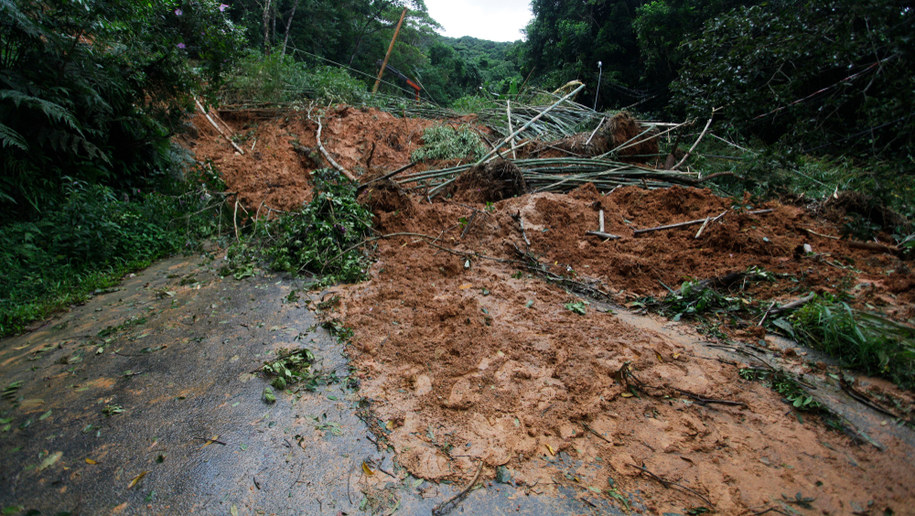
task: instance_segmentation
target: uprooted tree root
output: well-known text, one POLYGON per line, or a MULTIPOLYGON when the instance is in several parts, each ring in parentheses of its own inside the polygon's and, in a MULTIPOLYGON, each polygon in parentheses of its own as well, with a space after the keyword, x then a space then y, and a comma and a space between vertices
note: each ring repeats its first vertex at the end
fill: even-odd
POLYGON ((644 126, 627 112, 623 111, 615 115, 600 126, 596 132, 589 132, 579 133, 548 145, 543 144, 539 146, 538 151, 544 151, 550 148, 566 150, 576 155, 585 156, 597 156, 616 150, 617 157, 627 162, 647 163, 655 160, 659 156, 658 131, 644 126))
POLYGON ((458 177, 451 188, 452 197, 456 200, 464 202, 496 202, 527 193, 527 186, 521 171, 514 163, 500 159, 498 159, 479 166, 475 166, 458 177))

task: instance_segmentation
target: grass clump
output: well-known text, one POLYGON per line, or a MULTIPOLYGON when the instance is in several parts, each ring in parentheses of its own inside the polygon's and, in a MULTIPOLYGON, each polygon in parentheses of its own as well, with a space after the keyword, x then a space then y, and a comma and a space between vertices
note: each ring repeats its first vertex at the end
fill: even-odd
POLYGON ((364 279, 367 260, 360 248, 372 226, 372 213, 356 201, 356 189, 357 185, 330 169, 321 169, 314 172, 314 197, 300 211, 288 214, 263 226, 260 234, 266 243, 264 253, 273 268, 297 274, 309 272, 322 276, 321 283, 355 282, 364 279))
MULTIPOLYGON (((792 336, 802 343, 838 359, 843 366, 888 379, 906 389, 915 389, 915 329, 874 314, 854 310, 845 303, 828 296, 816 298, 793 314, 789 319, 792 336)), ((788 327, 782 323, 779 327, 788 327)))
POLYGON ((449 125, 437 125, 427 128, 423 135, 424 146, 413 152, 410 158, 414 161, 447 160, 452 159, 470 158, 476 160, 482 158, 486 152, 481 139, 470 127, 463 125, 457 128, 449 125))

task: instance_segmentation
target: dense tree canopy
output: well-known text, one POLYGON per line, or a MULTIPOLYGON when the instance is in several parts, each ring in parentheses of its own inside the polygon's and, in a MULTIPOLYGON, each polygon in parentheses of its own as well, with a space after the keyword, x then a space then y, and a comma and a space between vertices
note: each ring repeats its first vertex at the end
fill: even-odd
POLYGON ((0 159, 4 165, 0 183, 0 210, 5 218, 39 213, 61 197, 64 177, 123 187, 144 185, 167 165, 170 130, 181 120, 188 96, 205 84, 216 85, 228 58, 240 47, 241 36, 214 1, 179 2, 174 0, 138 2, 125 0, 35 1, 0 0, 0 159))
POLYGON ((915 12, 906 1, 868 0, 835 0, 798 2, 778 1, 738 8, 709 21, 702 32, 687 39, 681 47, 684 57, 679 79, 674 85, 677 107, 697 115, 709 113, 713 107, 724 108, 723 115, 746 134, 758 136, 771 143, 781 139, 784 144, 799 144, 802 149, 842 151, 852 148, 871 155, 912 155, 915 124, 915 75, 911 74, 915 57, 915 12))

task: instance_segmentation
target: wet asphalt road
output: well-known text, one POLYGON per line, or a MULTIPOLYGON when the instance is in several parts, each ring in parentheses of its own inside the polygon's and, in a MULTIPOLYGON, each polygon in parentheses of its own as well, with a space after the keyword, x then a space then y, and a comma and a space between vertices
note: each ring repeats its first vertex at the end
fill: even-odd
MULTIPOLYGON (((358 386, 350 382, 342 344, 317 325, 313 306, 300 281, 262 274, 240 280, 215 274, 216 263, 204 257, 176 258, 161 262, 124 280, 120 286, 48 321, 30 333, 0 341, 0 492, 0 508, 7 514, 59 514, 337 514, 370 513, 427 514, 465 486, 434 484, 412 477, 398 466, 392 454, 381 449, 360 416, 358 386), (278 392, 276 404, 265 403, 263 393, 268 382, 257 370, 267 360, 305 346, 316 355, 317 385, 294 393, 278 392)), ((485 482, 452 510, 452 514, 611 514, 620 512, 603 499, 561 489, 555 497, 526 492, 507 484, 485 482)))

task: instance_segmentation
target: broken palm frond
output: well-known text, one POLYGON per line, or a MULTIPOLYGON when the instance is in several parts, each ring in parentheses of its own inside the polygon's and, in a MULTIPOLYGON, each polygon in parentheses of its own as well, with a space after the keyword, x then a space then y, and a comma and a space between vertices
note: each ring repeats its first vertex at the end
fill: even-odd
MULTIPOLYGON (((676 184, 692 186, 698 183, 698 176, 693 173, 675 171, 659 170, 634 164, 595 158, 569 158, 522 159, 514 161, 532 192, 565 192, 588 183, 594 184, 599 190, 608 191, 616 187, 631 185, 653 188, 669 187, 676 184)), ((471 169, 474 165, 466 164, 448 168, 421 172, 407 176, 398 182, 402 185, 415 184, 416 189, 428 188, 431 197, 449 184, 460 174, 471 169)))

